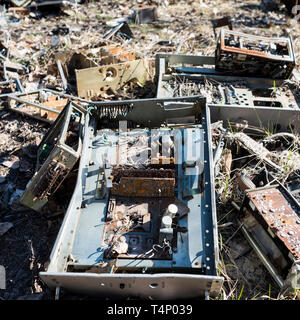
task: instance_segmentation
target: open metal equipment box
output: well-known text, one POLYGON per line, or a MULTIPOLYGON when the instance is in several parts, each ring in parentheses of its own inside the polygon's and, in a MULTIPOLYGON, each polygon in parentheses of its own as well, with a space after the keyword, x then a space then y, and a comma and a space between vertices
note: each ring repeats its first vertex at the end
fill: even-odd
POLYGON ((287 38, 271 38, 246 34, 225 29, 221 29, 217 44, 215 55, 216 70, 220 71, 226 74, 237 75, 246 75, 258 77, 267 77, 273 79, 288 79, 291 77, 293 69, 296 63, 291 37, 287 38))
POLYGON ((157 54, 155 63, 156 73, 158 82, 157 93, 157 98, 168 97, 173 97, 197 95, 202 95, 206 97, 209 104, 230 105, 237 105, 245 107, 271 107, 295 109, 299 109, 300 105, 300 97, 296 90, 292 91, 289 86, 288 82, 276 79, 256 77, 232 75, 225 74, 215 69, 215 57, 211 56, 203 56, 172 54, 157 54), (284 85, 284 90, 279 89, 284 85))
POLYGON ((39 273, 41 278, 50 288, 60 287, 72 291, 90 295, 109 297, 127 297, 163 299, 202 297, 218 295, 224 279, 217 275, 218 251, 217 229, 214 186, 213 181, 210 124, 204 97, 199 96, 194 97, 116 101, 94 103, 85 119, 83 146, 78 173, 77 184, 51 255, 47 271, 39 273), (158 150, 145 158, 133 149, 133 139, 141 140, 143 136, 146 149, 157 142, 158 150), (164 152, 159 149, 161 139, 167 139, 170 143, 169 156, 164 157, 164 152), (122 148, 124 139, 128 142, 127 156, 123 165, 118 161, 126 154, 122 148), (131 166, 128 161, 131 154, 136 160, 131 166), (124 130, 119 127, 119 121, 127 126, 124 130), (196 158, 191 157, 190 153, 196 152, 196 158))

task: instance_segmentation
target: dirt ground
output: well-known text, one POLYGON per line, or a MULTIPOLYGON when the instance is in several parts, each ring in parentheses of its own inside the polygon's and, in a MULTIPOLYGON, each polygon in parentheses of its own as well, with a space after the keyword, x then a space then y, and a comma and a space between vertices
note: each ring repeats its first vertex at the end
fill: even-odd
MULTIPOLYGON (((12 228, 0 237, 0 264, 6 268, 7 284, 6 290, 0 290, 0 300, 43 300, 54 299, 54 292, 50 291, 39 279, 38 273, 46 268, 49 257, 63 218, 63 213, 50 215, 42 215, 18 205, 18 197, 34 173, 36 148, 49 127, 47 124, 12 113, 2 103, 0 110, 0 176, 5 178, 0 179, 0 221, 13 223, 12 228)), ((292 36, 297 63, 300 59, 300 24, 283 9, 273 11, 263 7, 260 0, 244 1, 190 1, 164 0, 147 2, 158 6, 159 20, 151 24, 140 25, 130 24, 134 37, 125 47, 137 52, 140 57, 154 57, 157 52, 175 52, 177 45, 165 48, 156 44, 159 40, 184 40, 180 53, 185 54, 214 55, 216 41, 213 31, 211 20, 228 15, 232 17, 234 30, 252 34, 274 37, 292 36)), ((8 45, 17 62, 30 64, 30 73, 25 75, 21 80, 25 89, 30 90, 43 87, 61 89, 61 81, 53 70, 54 60, 53 55, 56 51, 96 47, 101 40, 101 36, 109 29, 108 22, 118 18, 127 17, 132 9, 145 2, 139 1, 88 1, 77 9, 66 9, 63 14, 57 13, 38 19, 33 16, 16 15, 20 23, 1 29, 2 39, 6 39, 7 33, 3 30, 10 30, 8 45), (67 27, 69 31, 68 35, 58 34, 59 44, 53 46, 53 30, 59 27, 67 27)), ((219 228, 220 263, 218 272, 226 278, 219 299, 279 299, 279 288, 243 236, 234 220, 235 212, 230 208, 219 206, 218 211, 219 224, 233 222, 231 226, 219 228)), ((132 97, 155 97, 156 86, 152 83, 145 92, 132 92, 132 97)), ((89 299, 89 297, 70 294, 62 290, 60 299, 89 299)), ((60 212, 65 208, 72 193, 72 187, 65 191, 68 196, 61 204, 60 212)))

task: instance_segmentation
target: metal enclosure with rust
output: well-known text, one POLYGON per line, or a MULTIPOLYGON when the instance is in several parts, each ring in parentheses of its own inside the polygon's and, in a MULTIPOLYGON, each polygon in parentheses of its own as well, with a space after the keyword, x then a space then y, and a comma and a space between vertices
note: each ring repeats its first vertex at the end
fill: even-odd
POLYGON ((216 70, 227 74, 253 77, 265 77, 273 79, 288 79, 291 75, 296 62, 293 50, 292 42, 291 38, 270 38, 245 34, 229 30, 221 29, 217 44, 215 55, 215 60, 216 70))
POLYGON ((51 255, 48 270, 40 273, 41 279, 51 288, 60 287, 73 291, 97 296, 114 297, 151 297, 155 299, 168 299, 213 296, 218 294, 224 279, 217 275, 218 252, 217 227, 210 141, 210 124, 204 97, 152 99, 94 103, 93 116, 86 115, 82 154, 79 167, 77 184, 51 255), (162 150, 160 144, 161 138, 169 142, 170 149, 162 150), (197 150, 195 159, 189 152, 197 150), (124 144, 128 147, 124 152, 124 144))
POLYGON ((239 215, 239 220, 243 225, 243 229, 245 236, 250 238, 253 243, 259 250, 260 254, 263 258, 267 267, 280 287, 282 287, 290 269, 295 262, 300 259, 300 236, 299 232, 300 218, 300 205, 282 185, 279 184, 255 189, 247 190, 242 208, 239 215))

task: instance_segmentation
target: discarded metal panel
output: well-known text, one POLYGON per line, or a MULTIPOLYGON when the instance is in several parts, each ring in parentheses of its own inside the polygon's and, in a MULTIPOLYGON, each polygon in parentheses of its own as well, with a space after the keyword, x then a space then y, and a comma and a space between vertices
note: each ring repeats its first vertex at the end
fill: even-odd
MULTIPOLYGON (((296 289, 290 282, 299 283, 299 277, 290 267, 295 265, 298 258, 297 244, 300 239, 298 232, 297 222, 299 218, 299 202, 290 191, 300 183, 292 174, 285 182, 285 186, 281 185, 269 172, 282 176, 281 167, 277 168, 276 164, 280 164, 278 157, 275 165, 266 168, 265 164, 259 165, 260 161, 256 161, 251 165, 246 166, 241 164, 242 173, 236 175, 237 188, 238 192, 237 198, 246 193, 243 204, 239 207, 232 203, 240 212, 238 216, 239 225, 244 235, 276 282, 283 289, 296 289), (256 187, 266 185, 262 188, 256 187), (254 172, 261 172, 255 175, 254 172), (255 167, 257 170, 252 171, 255 167)), ((289 145, 296 141, 300 127, 300 110, 294 110, 266 107, 244 108, 240 106, 208 105, 211 121, 216 123, 215 128, 221 120, 223 133, 226 127, 230 132, 227 137, 236 136, 241 143, 240 145, 261 160, 268 158, 275 161, 276 153, 268 151, 265 146, 269 147, 272 140, 273 149, 284 141, 289 145), (275 133, 262 139, 264 146, 250 138, 247 134, 264 136, 268 130, 275 133), (235 130, 243 131, 235 134, 235 130)), ((219 139, 223 136, 219 132, 219 139)))
MULTIPOLYGON (((88 57, 83 53, 79 52, 76 52, 72 54, 71 53, 70 57, 66 56, 69 58, 68 65, 68 72, 70 75, 72 70, 74 72, 75 69, 83 69, 87 68, 96 67, 97 65, 97 63, 93 61, 94 60, 88 57)), ((60 57, 64 62, 62 55, 63 54, 57 54, 57 57, 60 57)))
POLYGON ((205 101, 202 97, 187 97, 185 98, 153 99, 101 102, 93 103, 93 108, 86 116, 82 154, 78 171, 77 184, 58 237, 52 252, 49 266, 46 272, 41 272, 40 276, 45 283, 52 288, 59 286, 66 289, 98 296, 133 296, 171 299, 170 298, 205 296, 206 291, 212 296, 217 296, 224 278, 217 276, 218 251, 212 165, 212 156, 210 146, 210 122, 206 112, 205 101), (114 182, 126 178, 141 182, 143 177, 147 178, 153 180, 175 179, 174 192, 160 197, 154 194, 157 190, 157 184, 153 189, 145 188, 140 196, 128 196, 113 195, 114 182), (144 160, 140 160, 142 151, 147 150, 149 145, 159 146, 153 153, 154 158, 167 157, 159 147, 160 136, 173 136, 174 143, 169 143, 170 154, 178 155, 171 164, 152 163, 150 153, 144 160), (114 121, 127 120, 128 129, 106 127, 114 121), (196 159, 190 160, 188 150, 190 143, 198 150, 196 159), (195 191, 184 199, 181 195, 186 188, 195 191), (121 150, 128 141, 127 157, 121 150), (130 106, 126 112, 117 112, 125 106, 130 106), (193 123, 185 121, 193 115, 193 123), (133 155, 137 161, 129 161, 133 155), (124 157, 129 160, 119 163, 124 157))
POLYGON ((265 223, 270 229, 283 243, 284 247, 287 247, 288 252, 292 252, 292 254, 296 259, 300 259, 300 232, 299 227, 300 221, 299 214, 294 204, 290 204, 281 192, 276 188, 275 187, 265 190, 259 190, 246 192, 246 195, 258 210, 265 223))
POLYGON ((131 17, 134 22, 138 24, 150 23, 157 20, 158 18, 157 7, 155 6, 142 6, 137 9, 134 10, 132 17, 131 17))
POLYGON ((10 109, 18 113, 49 123, 53 123, 69 101, 82 102, 76 97, 68 96, 56 91, 45 89, 30 92, 11 95, 8 96, 8 105, 10 109))
POLYGON ((208 104, 212 122, 222 120, 225 127, 228 128, 232 127, 234 123, 244 126, 246 130, 248 126, 253 126, 269 132, 299 132, 300 128, 300 110, 287 109, 268 107, 248 107, 246 108, 242 106, 232 105, 233 106, 225 105, 208 104))
POLYGON ((43 207, 48 201, 49 197, 54 194, 67 176, 79 158, 81 153, 82 145, 82 133, 86 110, 74 103, 70 102, 59 116, 39 146, 37 161, 36 172, 28 184, 25 191, 20 200, 22 204, 31 208, 41 213, 43 207))
POLYGON ((270 38, 255 36, 227 30, 221 29, 215 53, 215 64, 216 70, 227 74, 234 75, 261 77, 276 79, 287 79, 291 76, 295 63, 295 58, 291 38, 270 38))
POLYGON ((142 177, 121 177, 119 183, 113 183, 113 186, 111 192, 112 195, 126 196, 128 197, 132 196, 141 197, 145 196, 152 197, 170 197, 174 196, 175 188, 175 178, 158 178, 150 177, 152 178, 142 177))
POLYGON ((136 79, 140 82, 143 83, 151 78, 150 64, 148 59, 140 59, 118 64, 106 65, 98 67, 90 68, 86 69, 76 70, 76 76, 77 84, 78 96, 82 98, 90 99, 104 93, 108 90, 115 90, 119 88, 124 84, 131 80, 136 79))
POLYGON ((274 80, 266 78, 258 78, 242 76, 233 76, 225 75, 215 70, 215 61, 213 57, 169 54, 158 54, 156 57, 156 74, 158 78, 157 97, 184 96, 200 94, 206 96, 207 102, 211 104, 232 105, 239 105, 247 107, 269 107, 299 109, 300 105, 300 98, 297 91, 287 85, 281 80, 274 80))
POLYGON ((119 45, 107 44, 109 45, 103 45, 99 47, 87 50, 83 50, 79 52, 59 52, 55 54, 56 61, 61 61, 63 71, 67 78, 71 76, 75 75, 75 70, 84 69, 95 67, 99 67, 104 64, 113 64, 125 62, 135 60, 136 56, 135 52, 128 51, 127 49, 119 45))
POLYGON ((245 198, 239 215, 239 219, 247 230, 248 234, 256 244, 271 266, 276 275, 275 279, 281 287, 291 267, 296 260, 299 260, 300 252, 300 235, 299 230, 300 218, 299 211, 300 209, 299 204, 281 185, 274 185, 272 186, 259 188, 251 190, 246 190, 245 198))

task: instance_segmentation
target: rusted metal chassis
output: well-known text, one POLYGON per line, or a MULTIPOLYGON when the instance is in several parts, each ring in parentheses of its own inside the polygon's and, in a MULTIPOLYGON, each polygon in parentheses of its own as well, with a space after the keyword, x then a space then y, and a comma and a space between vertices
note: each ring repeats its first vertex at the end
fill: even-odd
POLYGON ((229 31, 221 30, 219 40, 217 44, 215 59, 215 67, 217 71, 225 72, 229 74, 238 74, 247 76, 264 77, 270 77, 276 79, 289 79, 295 65, 295 60, 291 38, 286 42, 289 54, 289 56, 285 57, 255 50, 250 50, 246 48, 238 48, 225 45, 225 36, 230 34, 235 35, 240 35, 241 38, 253 38, 253 40, 264 40, 268 42, 271 40, 278 43, 281 39, 271 39, 263 37, 253 36, 248 36, 250 35, 229 31), (235 65, 235 68, 230 67, 226 68, 222 62, 222 56, 230 57, 229 61, 235 65), (283 76, 270 76, 270 74, 279 68, 287 68, 283 76), (251 60, 252 72, 241 69, 244 63, 247 59, 251 60), (264 69, 266 64, 270 64, 272 66, 270 70, 267 70, 265 75, 264 69), (239 59, 239 57, 243 57, 243 59, 239 59))
POLYGON ((300 218, 298 214, 299 209, 297 210, 294 203, 290 204, 279 189, 274 187, 266 190, 248 191, 246 194, 257 209, 263 219, 263 223, 280 239, 280 241, 296 259, 300 259, 300 218))
POLYGON ((271 266, 272 272, 275 279, 280 286, 283 286, 283 281, 289 269, 294 261, 300 258, 300 228, 299 205, 282 186, 276 185, 275 186, 259 188, 246 191, 245 199, 240 212, 239 218, 249 236, 253 238, 257 246, 271 266))

